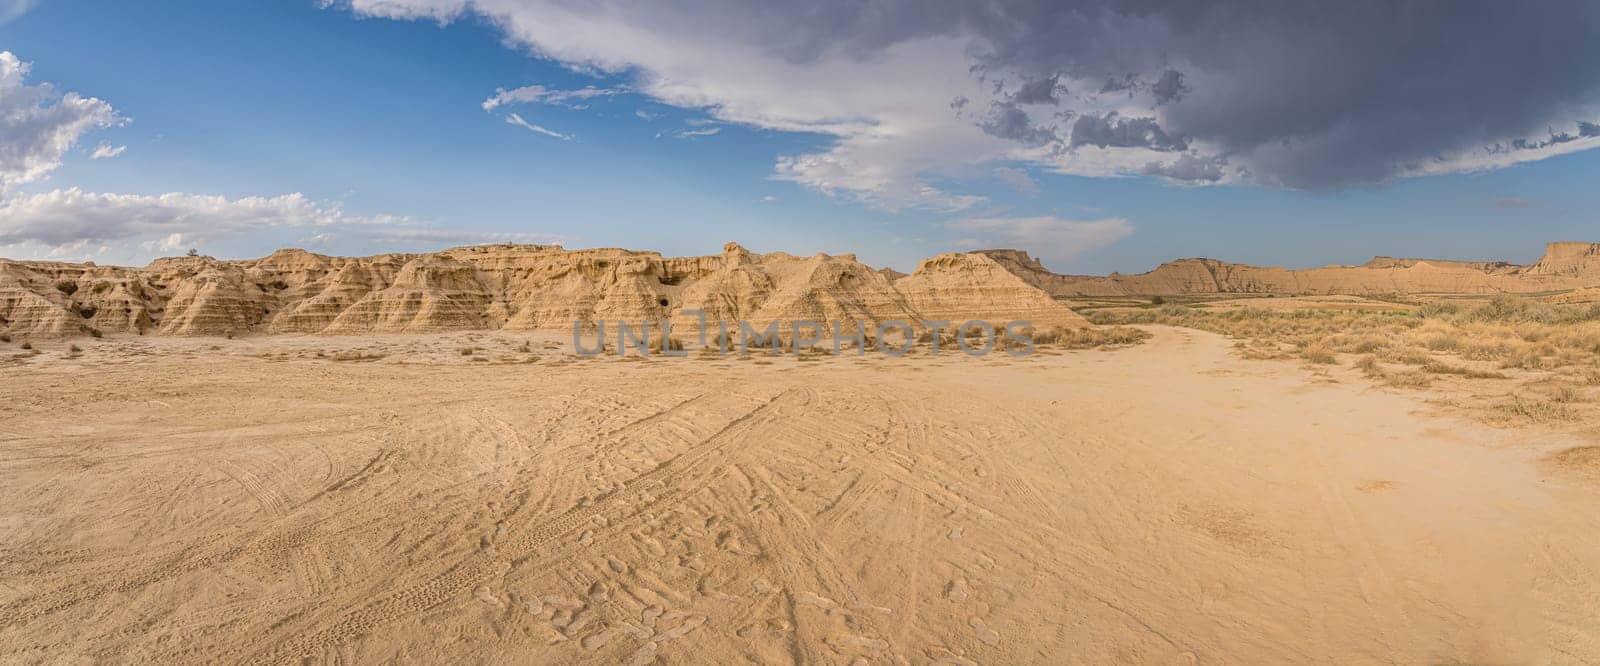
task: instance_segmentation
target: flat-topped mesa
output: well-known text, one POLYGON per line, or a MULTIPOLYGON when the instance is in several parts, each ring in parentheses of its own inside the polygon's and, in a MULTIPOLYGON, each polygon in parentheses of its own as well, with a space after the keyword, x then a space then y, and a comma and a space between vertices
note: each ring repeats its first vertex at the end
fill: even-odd
POLYGON ((1304 269, 1289 269, 1278 266, 1261 267, 1202 258, 1171 260, 1146 273, 1099 276, 1060 275, 1041 270, 1030 257, 1016 258, 1013 251, 984 251, 1024 279, 1057 297, 1138 296, 1223 293, 1268 293, 1290 295, 1356 295, 1529 293, 1600 286, 1600 243, 1551 243, 1541 261, 1528 267, 1502 261, 1465 261, 1387 257, 1379 256, 1359 266, 1328 266, 1304 269))
POLYGON ((1547 244, 1545 253, 1537 262, 1527 268, 1527 272, 1532 275, 1550 275, 1589 279, 1589 286, 1600 285, 1600 243, 1576 242, 1553 242, 1547 244))

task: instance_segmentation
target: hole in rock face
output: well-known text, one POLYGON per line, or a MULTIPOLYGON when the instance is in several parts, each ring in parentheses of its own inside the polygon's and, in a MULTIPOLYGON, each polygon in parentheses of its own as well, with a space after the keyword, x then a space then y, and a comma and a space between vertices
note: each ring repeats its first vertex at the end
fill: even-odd
POLYGON ((669 304, 669 300, 666 298, 660 298, 657 303, 662 307, 667 307, 669 304))

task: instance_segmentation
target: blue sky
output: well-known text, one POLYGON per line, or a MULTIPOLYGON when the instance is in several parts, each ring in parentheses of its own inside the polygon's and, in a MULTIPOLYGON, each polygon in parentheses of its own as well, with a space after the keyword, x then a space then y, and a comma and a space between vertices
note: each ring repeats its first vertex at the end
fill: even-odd
MULTIPOLYGON (((0 26, 0 48, 29 66, 21 84, 100 99, 116 117, 80 131, 41 176, 15 177, 3 190, 10 216, 0 215, 0 256, 138 263, 191 246, 220 257, 256 257, 286 245, 345 255, 428 249, 495 240, 558 241, 569 247, 620 246, 679 255, 716 253, 727 240, 761 251, 856 253, 866 262, 909 270, 921 256, 983 246, 1022 246, 1061 272, 1144 272, 1163 260, 1192 256, 1297 267, 1363 261, 1374 254, 1530 261, 1552 240, 1600 240, 1593 212, 1600 208, 1600 152, 1579 149, 1512 164, 1452 166, 1439 175, 1381 173, 1365 181, 1282 185, 1239 175, 1206 184, 1132 171, 1091 161, 1081 140, 1064 138, 1051 156, 1030 144, 970 159, 936 141, 902 142, 925 122, 882 102, 890 93, 857 104, 851 93, 884 80, 851 80, 868 52, 841 60, 782 53, 774 58, 791 82, 779 109, 765 108, 759 93, 735 89, 745 72, 696 74, 678 46, 622 54, 559 43, 518 28, 520 6, 436 9, 423 0, 409 13, 348 3, 324 7, 313 1, 118 3, 42 0, 0 26), (566 92, 591 87, 615 93, 562 103, 526 102, 483 108, 496 91, 527 86, 566 92), (312 213, 283 222, 280 200, 234 210, 242 200, 295 194, 312 213), (841 155, 827 171, 782 166, 785 159, 841 155), (146 225, 118 228, 130 206, 146 225), (116 196, 85 212, 84 194, 116 196), (858 113, 881 114, 865 123, 834 121, 858 113), (95 160, 98 146, 121 153, 95 160), (561 137, 511 123, 512 117, 561 137), (883 185, 861 186, 885 172, 883 185)), ((992 122, 979 115, 961 125, 986 142, 999 134, 992 122)), ((1159 102, 1144 107, 1159 120, 1172 113, 1159 102)), ((926 48, 949 47, 949 35, 935 35, 926 48)), ((1237 173, 1262 174, 1262 158, 1237 173)), ((911 48, 923 42, 901 40, 884 49, 911 48)), ((926 116, 945 123, 950 109, 926 116)))

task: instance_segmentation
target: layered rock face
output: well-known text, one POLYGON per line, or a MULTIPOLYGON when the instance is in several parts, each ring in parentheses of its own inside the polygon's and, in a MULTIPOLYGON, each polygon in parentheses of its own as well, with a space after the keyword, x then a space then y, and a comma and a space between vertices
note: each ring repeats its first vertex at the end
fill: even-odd
POLYGON ((1549 243, 1544 258, 1526 267, 1504 262, 1476 262, 1378 257, 1360 266, 1333 266, 1299 270, 1231 263, 1208 259, 1183 259, 1166 263, 1152 271, 1138 275, 1080 276, 1054 274, 1024 253, 1014 250, 981 251, 1032 285, 1057 297, 1253 293, 1320 295, 1465 294, 1526 293, 1600 286, 1600 243, 1549 243))
POLYGON ((785 331, 794 319, 822 322, 945 319, 1030 320, 1039 325, 1086 326, 1087 321, 984 255, 946 255, 924 262, 915 275, 901 277, 863 265, 851 255, 798 257, 780 253, 758 255, 730 243, 720 255, 678 258, 618 249, 566 250, 557 246, 493 245, 457 248, 436 253, 344 258, 286 249, 256 260, 222 261, 206 257, 161 258, 143 269, 0 260, 0 331, 26 336, 66 336, 90 332, 173 335, 342 334, 485 330, 569 330, 574 323, 672 321, 678 337, 694 336, 698 319, 685 310, 701 310, 710 321, 780 322, 785 331))
POLYGON ((927 319, 960 322, 971 319, 999 322, 1010 320, 1027 320, 1037 327, 1086 325, 1086 321, 1078 314, 1064 308, 1049 294, 1026 281, 1004 263, 985 253, 947 253, 923 260, 913 274, 895 281, 895 288, 906 296, 907 302, 927 319))

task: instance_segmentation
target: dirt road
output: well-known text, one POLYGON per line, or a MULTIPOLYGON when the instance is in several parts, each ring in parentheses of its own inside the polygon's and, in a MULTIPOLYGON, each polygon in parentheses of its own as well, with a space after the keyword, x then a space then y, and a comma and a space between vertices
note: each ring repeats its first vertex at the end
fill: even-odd
POLYGON ((448 340, 379 339, 384 359, 344 363, 286 350, 358 344, 353 340, 300 338, 211 343, 106 339, 76 358, 42 357, 0 369, 0 661, 427 661, 669 663, 971 663, 1084 662, 1591 663, 1600 656, 1600 484, 1554 472, 1538 460, 1578 441, 1489 428, 1342 374, 1322 375, 1293 363, 1239 360, 1220 336, 1159 328, 1144 346, 1031 357, 584 361, 550 350, 530 364, 452 360, 448 340))

